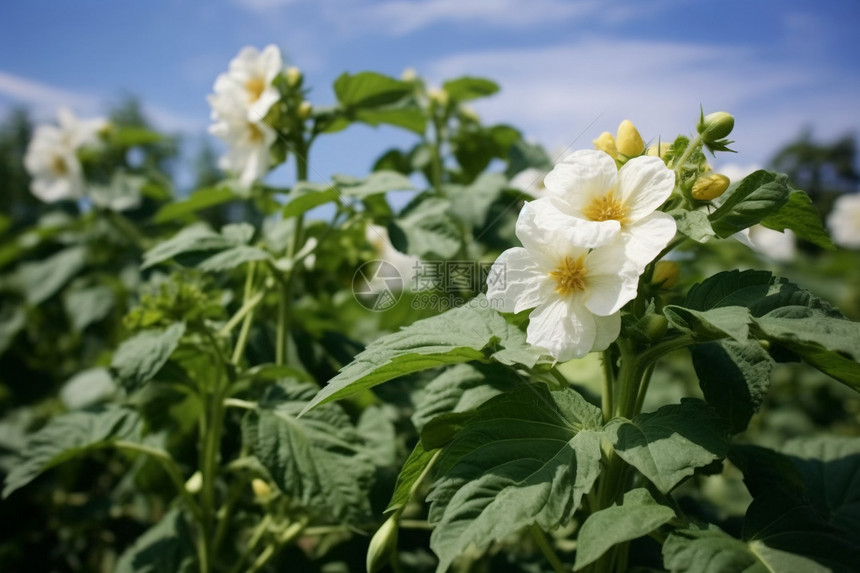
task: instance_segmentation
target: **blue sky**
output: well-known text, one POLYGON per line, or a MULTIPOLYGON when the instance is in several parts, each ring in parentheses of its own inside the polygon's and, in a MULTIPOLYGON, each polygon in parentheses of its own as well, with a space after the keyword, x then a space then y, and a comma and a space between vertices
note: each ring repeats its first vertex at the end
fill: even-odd
MULTIPOLYGON (((816 138, 826 141, 860 129, 860 3, 856 0, 758 0, 706 2, 691 0, 614 1, 610 0, 165 0, 137 1, 95 0, 6 2, 0 10, 0 113, 19 102, 29 105, 39 118, 50 119, 58 106, 65 104, 81 115, 96 115, 125 92, 140 96, 153 120, 163 129, 194 135, 206 133, 209 110, 205 99, 214 80, 243 45, 279 44, 289 62, 305 71, 313 104, 332 104, 331 83, 341 72, 369 69, 397 75, 410 66, 434 83, 463 74, 487 76, 501 83, 503 92, 475 106, 486 121, 511 123, 551 150, 588 147, 601 130, 613 131, 622 118, 633 120, 646 139, 669 139, 693 129, 700 103, 706 111, 727 110, 736 115, 736 155, 717 161, 744 167, 764 164, 778 148, 809 126, 816 138)), ((311 159, 315 176, 323 180, 333 173, 365 174, 374 158, 391 145, 407 145, 413 137, 393 130, 358 127, 321 141, 311 159)))

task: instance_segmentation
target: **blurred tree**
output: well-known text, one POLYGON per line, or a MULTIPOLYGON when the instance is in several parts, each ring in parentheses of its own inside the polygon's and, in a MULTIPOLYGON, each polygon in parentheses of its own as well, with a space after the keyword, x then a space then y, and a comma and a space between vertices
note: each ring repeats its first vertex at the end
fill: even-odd
POLYGON ((838 194, 856 191, 860 177, 856 165, 857 146, 854 135, 844 136, 829 144, 814 141, 810 130, 805 129, 795 141, 788 144, 775 155, 770 166, 773 170, 786 173, 795 185, 807 192, 822 214, 827 213, 838 194))

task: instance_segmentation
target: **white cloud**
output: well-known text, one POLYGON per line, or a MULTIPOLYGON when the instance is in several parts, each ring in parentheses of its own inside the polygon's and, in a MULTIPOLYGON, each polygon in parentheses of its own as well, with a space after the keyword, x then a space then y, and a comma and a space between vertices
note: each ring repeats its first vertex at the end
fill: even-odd
POLYGON ((695 127, 700 104, 708 111, 727 110, 737 118, 734 138, 743 163, 765 163, 775 149, 794 137, 804 123, 824 127, 824 133, 859 126, 856 110, 857 81, 820 68, 810 69, 790 62, 763 62, 752 49, 688 43, 583 38, 575 43, 523 50, 517 49, 464 53, 429 62, 425 70, 434 82, 466 74, 479 74, 500 82, 503 92, 477 105, 487 121, 512 123, 547 146, 591 147, 591 142, 601 131, 614 131, 620 120, 631 119, 646 139, 671 139, 679 133, 689 134, 695 127))
MULTIPOLYGON (((13 105, 23 105, 29 108, 38 120, 53 121, 59 108, 68 107, 78 115, 88 117, 103 115, 105 98, 94 94, 70 90, 0 71, 0 104, 6 103, 6 107, 13 105)), ((153 122, 157 128, 170 132, 198 132, 206 128, 205 122, 195 120, 161 107, 144 103, 144 112, 153 122)))

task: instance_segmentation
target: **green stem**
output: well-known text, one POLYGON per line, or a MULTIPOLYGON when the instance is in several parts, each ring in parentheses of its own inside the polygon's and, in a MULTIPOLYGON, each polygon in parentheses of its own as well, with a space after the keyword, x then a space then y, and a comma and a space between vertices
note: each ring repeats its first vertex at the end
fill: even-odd
POLYGON ((601 404, 604 420, 605 424, 611 419, 613 411, 613 395, 615 387, 615 376, 612 352, 611 348, 601 353, 601 360, 603 372, 601 404))
POLYGON ((248 569, 248 573, 255 573, 264 567, 270 559, 274 557, 281 548, 302 533, 307 524, 307 519, 303 519, 288 526, 281 536, 276 539, 275 542, 267 546, 265 550, 259 555, 252 566, 248 569))
POLYGON ((672 161, 674 171, 680 176, 682 169, 691 155, 701 146, 702 142, 701 135, 697 134, 689 143, 681 157, 672 161))
POLYGON ((533 524, 530 528, 531 533, 534 540, 553 569, 557 573, 566 573, 566 568, 554 550, 542 529, 537 524, 533 524))

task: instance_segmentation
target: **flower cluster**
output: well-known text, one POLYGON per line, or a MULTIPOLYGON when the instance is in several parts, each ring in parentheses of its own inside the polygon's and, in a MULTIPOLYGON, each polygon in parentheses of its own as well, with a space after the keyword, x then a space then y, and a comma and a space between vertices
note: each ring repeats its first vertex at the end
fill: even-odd
POLYGON ((84 193, 85 183, 82 166, 77 154, 82 147, 98 144, 98 134, 108 127, 107 121, 101 118, 86 120, 78 119, 69 109, 63 108, 58 111, 58 125, 40 125, 36 127, 24 159, 24 164, 32 179, 31 190, 36 197, 45 202, 54 202, 82 197, 84 193))
POLYGON ((671 195, 675 186, 675 175, 658 156, 641 156, 628 160, 619 170, 613 157, 603 151, 583 149, 566 157, 545 177, 545 185, 549 196, 527 203, 521 212, 516 225, 516 234, 523 245, 503 252, 495 263, 506 280, 489 282, 487 297, 500 300, 503 311, 516 312, 532 309, 526 339, 560 361, 581 357, 592 351, 604 350, 618 337, 621 328, 620 309, 636 296, 640 275, 675 235, 676 225, 672 216, 657 210, 671 195))
POLYGON ((270 45, 260 51, 252 47, 244 47, 230 63, 228 71, 219 75, 214 83, 214 94, 208 96, 213 123, 210 127, 210 132, 224 141, 228 146, 228 151, 221 159, 219 165, 222 169, 237 174, 240 185, 247 188, 268 172, 271 165, 270 148, 276 139, 276 132, 266 120, 266 116, 281 97, 278 88, 273 84, 283 70, 282 55, 276 46, 270 45))

